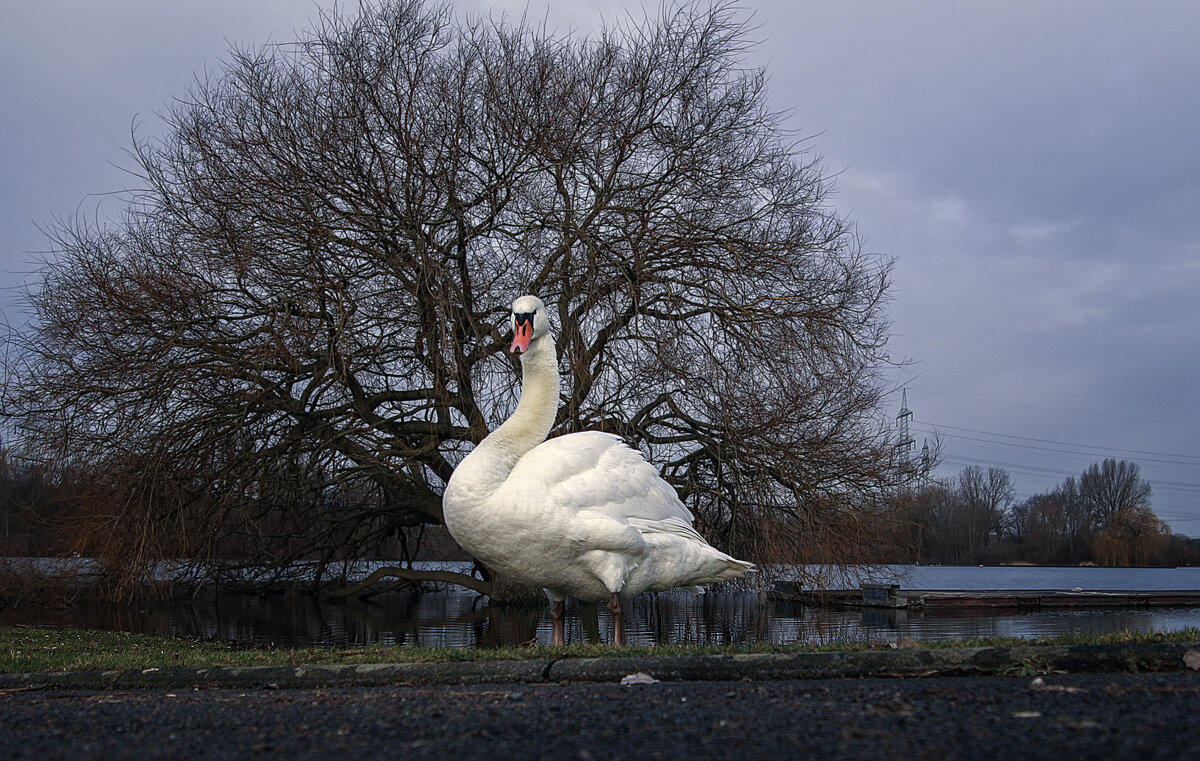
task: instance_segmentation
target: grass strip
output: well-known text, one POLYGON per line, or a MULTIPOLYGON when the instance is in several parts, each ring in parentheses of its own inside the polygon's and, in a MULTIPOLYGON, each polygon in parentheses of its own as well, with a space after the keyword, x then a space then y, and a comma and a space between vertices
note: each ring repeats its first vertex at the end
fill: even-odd
MULTIPOLYGON (((889 642, 843 641, 824 644, 758 645, 724 647, 693 645, 666 645, 620 648, 609 645, 528 646, 501 648, 436 648, 372 645, 354 648, 252 649, 217 643, 149 635, 94 630, 21 627, 0 627, 0 673, 186 668, 339 664, 508 660, 555 657, 648 656, 717 654, 818 652, 887 649, 897 646, 889 642)), ((1022 645, 1056 645, 1200 642, 1200 629, 1192 628, 1169 632, 1088 634, 1033 638, 997 637, 923 641, 915 646, 929 648, 1004 647, 1022 645)))

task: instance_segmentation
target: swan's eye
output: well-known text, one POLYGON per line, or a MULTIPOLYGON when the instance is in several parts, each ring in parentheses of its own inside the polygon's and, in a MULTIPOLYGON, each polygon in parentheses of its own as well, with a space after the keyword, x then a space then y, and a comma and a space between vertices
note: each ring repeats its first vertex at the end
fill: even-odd
POLYGON ((531 312, 529 313, 514 313, 514 317, 515 325, 519 326, 528 323, 532 327, 533 320, 536 312, 531 312))

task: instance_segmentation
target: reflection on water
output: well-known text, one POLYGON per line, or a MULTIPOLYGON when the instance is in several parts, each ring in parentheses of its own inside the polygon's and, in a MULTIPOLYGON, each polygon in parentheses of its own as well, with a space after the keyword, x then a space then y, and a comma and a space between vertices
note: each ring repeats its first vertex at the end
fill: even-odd
MULTIPOLYGON (((381 596, 374 603, 330 604, 305 596, 259 596, 209 591, 185 602, 119 605, 82 597, 70 609, 44 610, 28 604, 0 610, 0 625, 22 624, 98 628, 259 645, 349 647, 373 643, 441 647, 510 645, 533 641, 549 644, 551 633, 548 609, 490 606, 475 594, 444 592, 417 594, 393 593, 381 596)), ((934 613, 901 609, 839 609, 817 608, 751 593, 692 595, 679 592, 642 595, 626 602, 627 632, 632 643, 769 644, 816 643, 851 640, 886 641, 908 636, 921 640, 991 636, 1029 637, 1054 634, 1170 630, 1200 626, 1200 609, 1109 609, 934 613)), ((567 634, 570 642, 610 641, 612 621, 603 605, 568 604, 567 634)))

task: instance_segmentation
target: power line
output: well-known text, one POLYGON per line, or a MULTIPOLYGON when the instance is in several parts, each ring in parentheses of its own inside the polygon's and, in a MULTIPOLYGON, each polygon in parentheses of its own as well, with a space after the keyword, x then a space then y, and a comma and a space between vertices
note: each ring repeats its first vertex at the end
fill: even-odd
POLYGON ((983 458, 972 457, 965 455, 951 455, 947 454, 941 460, 947 464, 960 465, 985 465, 995 467, 1001 467, 1007 470, 1028 475, 1045 476, 1052 476, 1060 478, 1077 475, 1073 472, 1055 468, 1044 468, 1032 465, 1010 463, 983 458))
MULTIPOLYGON (((1189 459, 1195 462, 1178 462, 1172 464, 1191 465, 1200 465, 1200 456, 1182 454, 1118 448, 1057 441, 981 430, 940 424, 927 421, 921 421, 936 429, 941 429, 986 435, 1054 445, 1113 452, 1121 454, 1123 453, 1189 459)), ((1022 446, 1005 442, 987 442, 1012 446, 1022 446)), ((1087 452, 1069 452, 1077 454, 1091 455, 1087 452)))
MULTIPOLYGON (((1027 475, 1042 476, 1050 476, 1062 478, 1080 475, 1078 473, 1055 468, 1044 468, 1033 465, 1009 463, 985 458, 980 458, 963 455, 946 455, 942 460, 948 464, 961 465, 984 465, 1002 468, 1027 475)), ((1147 478, 1145 479, 1155 490, 1160 488, 1170 491, 1189 493, 1200 493, 1200 483, 1194 483, 1171 481, 1147 478)))
POLYGON ((931 395, 990 404, 1052 412, 1081 415, 1138 422, 1174 425, 1180 425, 1192 427, 1200 427, 1200 423, 1188 421, 1156 419, 1080 410, 1074 410, 1033 405, 952 394, 914 387, 910 387, 917 391, 931 395))
MULTIPOLYGON (((969 450, 984 450, 988 447, 1006 447, 995 451, 1002 457, 1034 460, 1036 464, 1016 463, 964 454, 943 453, 941 462, 952 467, 977 466, 997 467, 1028 478, 1063 480, 1069 477, 1079 477, 1080 471, 1054 467, 1053 463, 1063 458, 1054 456, 1098 458, 1117 457, 1151 465, 1152 469, 1183 469, 1190 477, 1200 465, 1200 455, 1093 445, 939 424, 921 419, 922 427, 931 427, 930 436, 942 435, 959 442, 969 450)), ((1160 480, 1149 477, 1144 479, 1150 484, 1154 493, 1161 496, 1170 506, 1156 510, 1158 516, 1174 525, 1200 523, 1200 515, 1187 512, 1200 494, 1200 483, 1176 480, 1160 480)), ((1143 423, 1179 425, 1200 427, 1199 423, 1177 420, 1165 420, 1078 410, 1070 410, 1000 401, 925 390, 924 393, 982 403, 1143 423)))
MULTIPOLYGON (((1197 462, 1140 457, 1134 458, 1140 463, 1149 462, 1163 465, 1189 468, 1200 467, 1200 457, 1142 450, 1121 449, 1042 439, 953 426, 942 426, 935 423, 930 423, 934 430, 945 429, 975 433, 987 436, 1015 439, 1014 442, 979 438, 957 434, 948 434, 951 438, 967 440, 988 445, 1009 447, 1024 450, 1043 451, 1087 457, 1097 456, 1095 452, 1066 449, 1019 443, 1025 441, 1096 450, 1128 456, 1133 454, 1192 459, 1197 462)), ((1077 474, 1060 468, 1040 467, 1036 465, 1008 463, 984 458, 947 454, 943 459, 948 462, 956 460, 973 464, 983 464, 1001 467, 1028 475, 1068 477, 1077 474)), ((1196 483, 1159 479, 1147 479, 1154 485, 1170 491, 1180 491, 1188 493, 1200 492, 1200 483, 1196 483)))
POLYGON ((1021 441, 1027 441, 1058 445, 1062 447, 1075 447, 1079 449, 1069 449, 986 439, 958 434, 946 434, 952 438, 993 445, 1092 457, 1098 456, 1097 452, 1082 451, 1088 449, 1123 455, 1139 455, 1138 461, 1189 467, 1200 467, 1200 456, 1196 456, 1079 444, 1026 437, 931 423, 927 423, 933 428, 926 432, 933 436, 940 430, 963 431, 987 436, 1012 438, 1021 441), (1183 458, 1190 458, 1192 462, 1185 459, 1161 459, 1162 457, 1183 458), (1145 455, 1157 455, 1158 457, 1145 457, 1145 455))

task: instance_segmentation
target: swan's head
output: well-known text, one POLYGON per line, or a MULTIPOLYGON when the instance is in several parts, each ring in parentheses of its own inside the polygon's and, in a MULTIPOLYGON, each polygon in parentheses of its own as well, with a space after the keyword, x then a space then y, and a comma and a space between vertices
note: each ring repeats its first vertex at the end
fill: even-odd
POLYGON ((513 338, 510 351, 514 353, 521 354, 528 351, 531 342, 549 332, 549 323, 545 305, 539 298, 531 295, 525 295, 513 301, 511 320, 513 332, 513 338))

